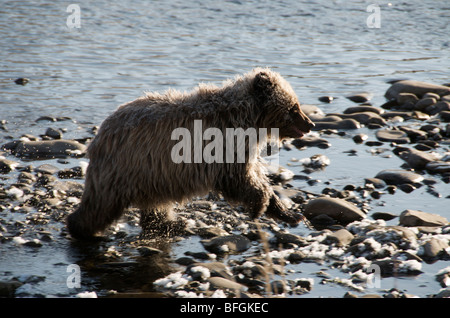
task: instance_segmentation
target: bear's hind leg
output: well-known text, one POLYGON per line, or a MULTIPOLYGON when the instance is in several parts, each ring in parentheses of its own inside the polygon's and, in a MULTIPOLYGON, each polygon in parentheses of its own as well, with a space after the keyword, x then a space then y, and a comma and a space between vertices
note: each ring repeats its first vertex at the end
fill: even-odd
POLYGON ((140 225, 142 229, 141 236, 143 238, 170 237, 172 237, 183 233, 185 228, 185 222, 175 216, 173 210, 172 212, 172 207, 160 207, 156 208, 142 209, 141 212, 140 225))

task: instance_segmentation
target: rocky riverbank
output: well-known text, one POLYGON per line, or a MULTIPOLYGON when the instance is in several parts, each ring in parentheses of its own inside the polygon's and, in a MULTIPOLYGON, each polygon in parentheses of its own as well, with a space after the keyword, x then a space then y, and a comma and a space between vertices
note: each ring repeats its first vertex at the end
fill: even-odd
MULTIPOLYGON (((346 291, 340 297, 405 297, 416 296, 399 289, 376 289, 378 281, 391 277, 416 277, 427 274, 440 286, 427 297, 450 297, 450 273, 450 226, 447 218, 432 208, 419 212, 412 206, 406 206, 400 214, 385 212, 372 213, 373 206, 384 197, 394 195, 399 191, 413 195, 418 188, 424 189, 437 199, 450 199, 450 193, 436 191, 436 182, 450 183, 450 87, 413 81, 397 81, 385 92, 386 104, 375 106, 370 104, 370 94, 348 96, 350 106, 342 113, 324 113, 323 108, 307 104, 302 108, 316 124, 315 131, 302 139, 285 142, 284 151, 309 148, 328 149, 332 146, 329 136, 345 137, 354 144, 365 145, 374 152, 396 156, 404 162, 402 166, 388 167, 340 189, 325 184, 321 192, 309 191, 308 186, 316 183, 311 174, 330 165, 330 160, 323 154, 292 161, 287 167, 269 166, 267 170, 276 191, 290 209, 303 213, 308 221, 301 236, 297 230, 263 217, 257 221, 250 221, 240 207, 232 207, 219 197, 196 198, 188 206, 178 208, 178 214, 187 224, 187 232, 169 242, 139 238, 138 212, 131 209, 124 220, 112 229, 109 238, 91 245, 72 242, 64 227, 64 219, 79 202, 83 189, 83 180, 88 160, 83 158, 89 140, 95 135, 96 127, 78 139, 65 139, 66 130, 50 127, 41 135, 8 136, 8 122, 2 122, 2 135, 11 139, 2 145, 0 156, 0 239, 2 250, 14 255, 28 251, 34 254, 51 255, 56 250, 69 249, 70 260, 79 265, 86 276, 81 289, 58 291, 55 296, 89 296, 122 297, 133 296, 170 297, 292 297, 307 296, 319 285, 343 287, 346 291), (341 273, 335 277, 324 270, 303 276, 302 267, 311 262, 341 273), (441 264, 440 269, 430 274, 423 269, 429 264, 441 264), (188 241, 194 241, 179 254, 174 246, 188 241), (303 181, 303 187, 293 186, 293 181, 303 181), (360 133, 362 127, 368 128, 368 133, 360 133)), ((4 277, 0 279, 0 296, 15 297, 36 297, 49 295, 36 290, 50 280, 46 275, 15 275, 12 265, 3 259, 1 265, 4 277)), ((50 124, 72 119, 43 116, 36 120, 50 124)), ((332 96, 318 98, 323 103, 334 102, 332 96)))

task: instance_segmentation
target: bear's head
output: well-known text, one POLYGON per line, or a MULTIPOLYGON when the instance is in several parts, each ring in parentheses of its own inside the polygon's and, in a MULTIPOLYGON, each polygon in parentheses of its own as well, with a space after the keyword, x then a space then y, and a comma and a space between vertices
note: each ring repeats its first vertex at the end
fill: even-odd
POLYGON ((267 128, 279 128, 279 139, 292 138, 299 138, 310 131, 314 127, 314 123, 305 115, 301 109, 300 104, 296 95, 290 84, 279 74, 268 69, 256 70, 253 81, 253 93, 260 117, 261 126, 267 128))

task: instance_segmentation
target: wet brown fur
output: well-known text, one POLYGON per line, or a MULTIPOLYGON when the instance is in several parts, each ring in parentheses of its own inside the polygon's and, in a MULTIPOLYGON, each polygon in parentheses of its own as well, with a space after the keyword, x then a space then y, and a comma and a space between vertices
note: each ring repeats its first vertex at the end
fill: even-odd
MULTIPOLYGON (((178 141, 170 139, 173 129, 184 127, 192 131, 194 120, 200 119, 204 130, 210 127, 219 128, 225 137, 225 128, 279 128, 280 139, 288 137, 301 137, 300 131, 307 133, 314 124, 301 111, 297 97, 289 83, 279 74, 268 69, 257 68, 246 74, 227 81, 220 87, 209 84, 202 84, 189 93, 170 90, 163 94, 151 93, 121 106, 104 121, 88 149, 89 165, 87 171, 83 196, 77 210, 68 217, 67 224, 72 237, 83 239, 93 237, 118 220, 127 207, 133 206, 142 210, 141 225, 150 229, 157 219, 170 223, 175 219, 170 211, 175 202, 183 203, 195 196, 204 195, 211 191, 221 193, 225 199, 242 204, 247 208, 252 219, 264 214, 294 224, 300 221, 299 216, 286 211, 271 187, 259 160, 248 160, 244 163, 174 163, 171 157, 171 150, 178 141)), ((259 139, 256 148, 268 141, 259 139)))

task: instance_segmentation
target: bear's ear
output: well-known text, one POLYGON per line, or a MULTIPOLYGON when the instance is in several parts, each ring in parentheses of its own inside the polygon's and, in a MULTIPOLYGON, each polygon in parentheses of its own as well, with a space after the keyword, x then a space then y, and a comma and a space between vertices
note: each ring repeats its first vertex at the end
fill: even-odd
POLYGON ((268 98, 271 94, 273 84, 270 77, 266 72, 263 71, 256 74, 254 80, 253 84, 253 88, 255 95, 256 99, 260 102, 262 102, 268 98))

